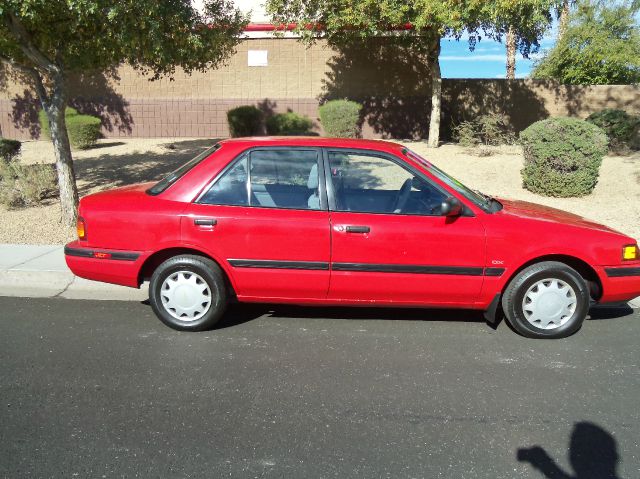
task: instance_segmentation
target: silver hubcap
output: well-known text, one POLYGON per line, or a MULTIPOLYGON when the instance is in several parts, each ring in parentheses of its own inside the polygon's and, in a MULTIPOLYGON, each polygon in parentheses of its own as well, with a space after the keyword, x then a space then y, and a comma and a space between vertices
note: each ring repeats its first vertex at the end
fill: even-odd
POLYGON ((529 288, 524 296, 522 307, 524 315, 528 322, 537 328, 546 330, 555 329, 563 325, 571 318, 575 311, 577 303, 575 290, 568 284, 561 280, 553 278, 539 280, 529 288))
POLYGON ((201 318, 210 309, 212 301, 210 288, 203 278, 197 274, 189 271, 178 271, 167 277, 162 284, 160 292, 163 306, 167 312, 177 319, 184 321, 195 321, 201 318))

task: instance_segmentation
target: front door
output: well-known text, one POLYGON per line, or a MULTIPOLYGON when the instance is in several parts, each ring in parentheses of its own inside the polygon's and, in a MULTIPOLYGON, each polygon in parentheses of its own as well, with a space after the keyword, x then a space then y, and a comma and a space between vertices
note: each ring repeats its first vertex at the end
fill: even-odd
POLYGON ((326 298, 329 282, 330 238, 329 219, 323 185, 324 179, 319 150, 307 148, 262 148, 252 150, 233 162, 192 206, 183 220, 183 239, 186 243, 201 244, 221 261, 226 263, 232 275, 238 296, 246 300, 253 298, 287 298, 316 300, 326 298))
POLYGON ((455 218, 440 216, 441 203, 449 194, 420 173, 411 169, 399 159, 378 153, 363 151, 334 150, 327 152, 331 211, 332 269, 329 297, 335 300, 373 302, 391 302, 401 304, 469 304, 476 300, 481 290, 485 255, 485 236, 483 226, 471 212, 455 218))

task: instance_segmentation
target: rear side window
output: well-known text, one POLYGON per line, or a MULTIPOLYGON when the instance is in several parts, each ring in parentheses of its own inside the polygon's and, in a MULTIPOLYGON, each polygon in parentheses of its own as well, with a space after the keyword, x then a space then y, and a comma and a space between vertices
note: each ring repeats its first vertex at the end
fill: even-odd
POLYGON ((174 171, 163 179, 147 190, 147 193, 151 195, 158 195, 164 191, 178 180, 194 167, 215 152, 220 148, 220 144, 216 144, 203 152, 174 171))
POLYGON ((294 209, 320 209, 318 162, 318 152, 314 150, 284 149, 269 149, 267 150, 255 150, 239 160, 217 180, 200 199, 200 203, 209 204, 294 209))
POLYGON ((245 156, 234 164, 205 194, 200 200, 200 203, 209 204, 225 205, 248 206, 247 174, 248 168, 248 156, 245 156))

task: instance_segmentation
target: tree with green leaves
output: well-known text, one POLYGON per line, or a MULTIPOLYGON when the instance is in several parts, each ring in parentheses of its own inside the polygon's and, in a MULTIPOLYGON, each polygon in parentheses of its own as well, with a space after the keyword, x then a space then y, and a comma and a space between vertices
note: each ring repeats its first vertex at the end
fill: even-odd
POLYGON ((246 22, 242 14, 227 0, 205 0, 202 10, 196 10, 190 0, 159 1, 155 0, 0 0, 0 61, 29 81, 36 92, 48 119, 55 152, 63 222, 72 225, 77 215, 78 195, 64 112, 70 96, 67 79, 71 74, 89 71, 106 71, 126 62, 155 79, 172 74, 178 66, 187 72, 202 71, 214 67, 229 57, 234 51, 246 22))
POLYGON ((545 79, 553 79, 565 84, 586 85, 609 84, 632 84, 640 82, 640 35, 637 17, 640 7, 640 2, 625 0, 610 2, 591 0, 585 0, 578 3, 571 15, 565 31, 554 46, 536 65, 532 73, 532 78, 545 79))
MULTIPOLYGON (((475 0, 421 0, 381 2, 377 0, 361 0, 357 2, 346 2, 342 0, 316 0, 310 3, 298 0, 266 0, 266 7, 274 22, 280 24, 295 23, 303 41, 311 41, 321 37, 338 42, 347 42, 355 38, 360 39, 390 35, 390 30, 409 24, 416 42, 425 42, 430 53, 429 58, 432 73, 431 86, 431 108, 428 143, 432 147, 438 146, 440 127, 442 83, 439 59, 440 55, 440 46, 442 38, 453 38, 460 40, 466 34, 471 50, 484 33, 490 36, 497 33, 494 28, 495 9, 490 2, 475 0)), ((511 0, 517 2, 532 0, 511 0)))
POLYGON ((501 40, 504 36, 507 56, 506 71, 506 79, 515 79, 516 67, 516 55, 518 51, 522 54, 524 58, 528 58, 530 53, 539 49, 539 41, 550 26, 552 21, 551 9, 555 4, 555 0, 498 0, 488 3, 491 10, 492 21, 494 36, 501 40))

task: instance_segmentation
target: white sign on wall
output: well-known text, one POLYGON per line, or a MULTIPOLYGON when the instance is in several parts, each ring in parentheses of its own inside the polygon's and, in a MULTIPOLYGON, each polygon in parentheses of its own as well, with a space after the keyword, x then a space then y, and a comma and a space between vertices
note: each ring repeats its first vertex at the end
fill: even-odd
POLYGON ((268 50, 248 50, 248 67, 264 67, 268 66, 268 50))

